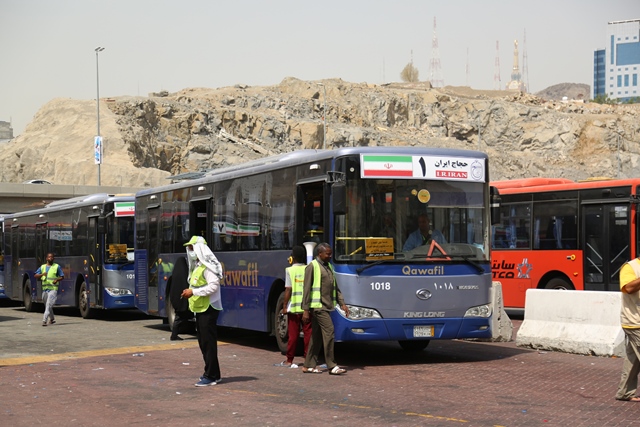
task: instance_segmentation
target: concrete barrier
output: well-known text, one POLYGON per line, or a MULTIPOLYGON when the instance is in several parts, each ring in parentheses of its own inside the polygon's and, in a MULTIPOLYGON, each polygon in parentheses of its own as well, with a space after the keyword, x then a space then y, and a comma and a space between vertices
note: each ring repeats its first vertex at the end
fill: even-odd
POLYGON ((516 342, 518 346, 587 355, 624 357, 624 335, 620 323, 621 292, 613 292, 550 290, 530 289, 526 291, 525 314, 524 320, 517 333, 516 342))
POLYGON ((492 284, 491 297, 494 310, 491 323, 492 335, 491 341, 497 342, 501 341, 506 342, 511 341, 513 332, 513 326, 511 321, 504 309, 504 303, 501 282, 494 282, 492 284))

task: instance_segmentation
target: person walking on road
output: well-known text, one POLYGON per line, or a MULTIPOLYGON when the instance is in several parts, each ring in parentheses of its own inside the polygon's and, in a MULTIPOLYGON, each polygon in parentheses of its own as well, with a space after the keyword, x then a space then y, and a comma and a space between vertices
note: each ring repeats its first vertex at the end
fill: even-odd
POLYGON ((188 277, 189 273, 189 268, 185 257, 179 257, 176 261, 172 271, 171 282, 171 287, 169 293, 170 302, 175 313, 174 320, 171 331, 170 341, 182 340, 179 334, 185 332, 194 315, 189 309, 188 301, 181 296, 183 291, 189 287, 188 277))
POLYGON ((636 396, 638 381, 638 376, 640 369, 640 257, 625 263, 620 272, 620 288, 622 292, 621 305, 621 323, 625 336, 625 344, 626 356, 623 366, 621 378, 615 398, 624 401, 640 402, 640 397, 636 396))
POLYGON ((42 280, 42 297, 45 308, 42 326, 47 326, 49 319, 49 324, 55 324, 56 322, 53 307, 57 298, 58 284, 64 277, 64 273, 58 264, 54 262, 54 253, 47 253, 46 259, 46 263, 36 270, 34 277, 38 280, 42 280))
POLYGON ((334 327, 331 317, 331 313, 338 303, 348 318, 349 312, 336 282, 333 266, 329 262, 332 256, 332 249, 328 243, 321 243, 316 246, 317 256, 305 269, 304 284, 302 302, 303 313, 302 318, 303 323, 312 323, 312 333, 304 365, 303 372, 308 373, 321 373, 317 366, 320 349, 323 343, 325 359, 329 373, 333 375, 339 375, 345 373, 345 369, 339 367, 335 361, 334 354, 334 327))
POLYGON ((306 261, 306 251, 304 247, 300 246, 294 246, 290 258, 292 265, 285 270, 285 290, 282 314, 287 316, 288 340, 287 345, 286 360, 277 365, 278 366, 297 368, 297 365, 293 364, 299 336, 301 324, 302 324, 304 348, 302 357, 306 358, 309 343, 312 331, 312 326, 311 322, 302 323, 302 301, 306 261))
POLYGON ((222 308, 220 287, 224 279, 223 269, 220 263, 211 251, 203 237, 193 236, 186 244, 187 259, 189 264, 189 287, 182 292, 182 298, 188 298, 190 311, 195 312, 197 335, 199 344, 205 364, 204 373, 195 385, 199 387, 216 385, 221 379, 221 375, 217 351, 217 322, 219 314, 222 308))

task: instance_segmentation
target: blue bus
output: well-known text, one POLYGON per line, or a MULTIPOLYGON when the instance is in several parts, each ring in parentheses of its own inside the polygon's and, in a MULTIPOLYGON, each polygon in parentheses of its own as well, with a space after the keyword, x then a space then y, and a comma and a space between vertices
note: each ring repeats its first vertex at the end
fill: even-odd
POLYGON ((5 278, 4 271, 4 217, 0 215, 0 299, 7 298, 5 292, 4 287, 5 281, 4 276, 5 278))
POLYGON ((490 321, 493 311, 490 295, 492 281, 490 266, 490 192, 487 155, 480 152, 420 147, 356 147, 331 150, 302 150, 211 171, 196 179, 136 192, 135 305, 146 313, 167 318, 171 327, 175 314, 169 298, 172 264, 185 253, 183 245, 193 235, 203 236, 225 268, 225 281, 222 288, 223 309, 218 325, 266 332, 275 335, 280 349, 286 351, 287 321, 278 315, 282 307, 287 260, 294 245, 305 245, 310 261, 316 243, 327 242, 332 246, 337 283, 349 308, 349 318, 339 309, 332 313, 337 341, 395 340, 405 349, 415 350, 424 349, 432 339, 481 338, 491 337, 490 321), (430 238, 426 245, 410 248, 404 246, 410 234, 416 230, 419 216, 429 215, 432 230, 443 236, 439 242, 430 238))
POLYGON ((134 195, 111 195, 102 193, 52 202, 43 208, 12 214, 4 215, 4 254, 5 292, 9 298, 23 303, 27 311, 34 311, 34 304, 42 301, 42 283, 34 278, 35 271, 44 263, 48 252, 54 253, 56 262, 63 270, 65 278, 60 282, 56 304, 77 307, 84 318, 93 317, 98 309, 134 308, 134 264, 133 260, 134 240, 134 195))

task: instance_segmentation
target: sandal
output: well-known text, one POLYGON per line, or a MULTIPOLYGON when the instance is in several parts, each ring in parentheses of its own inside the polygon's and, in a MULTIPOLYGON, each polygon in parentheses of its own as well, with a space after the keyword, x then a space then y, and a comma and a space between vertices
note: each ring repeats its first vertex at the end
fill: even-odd
POLYGON ((346 370, 336 365, 336 366, 333 367, 329 372, 330 375, 340 375, 346 372, 346 370))
POLYGON ((302 371, 304 373, 318 373, 316 374, 322 373, 322 371, 316 368, 303 368, 302 371))

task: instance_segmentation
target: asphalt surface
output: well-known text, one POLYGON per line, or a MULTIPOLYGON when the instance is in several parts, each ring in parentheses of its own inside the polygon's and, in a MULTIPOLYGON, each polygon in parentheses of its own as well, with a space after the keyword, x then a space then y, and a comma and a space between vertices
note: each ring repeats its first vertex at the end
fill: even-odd
POLYGON ((108 313, 95 320, 80 319, 72 310, 57 309, 57 324, 41 327, 42 312, 34 313, 0 304, 0 426, 130 426, 322 426, 326 425, 345 426, 639 426, 640 403, 618 402, 614 398, 623 360, 516 348, 515 343, 491 343, 460 341, 434 341, 424 352, 406 353, 395 343, 339 343, 336 347, 337 362, 349 370, 342 376, 303 373, 299 370, 273 366, 285 358, 277 351, 274 338, 246 331, 220 330, 219 356, 224 380, 216 386, 201 388, 193 387, 204 367, 195 337, 183 334, 184 341, 170 342, 168 328, 159 321, 134 311, 108 313))

